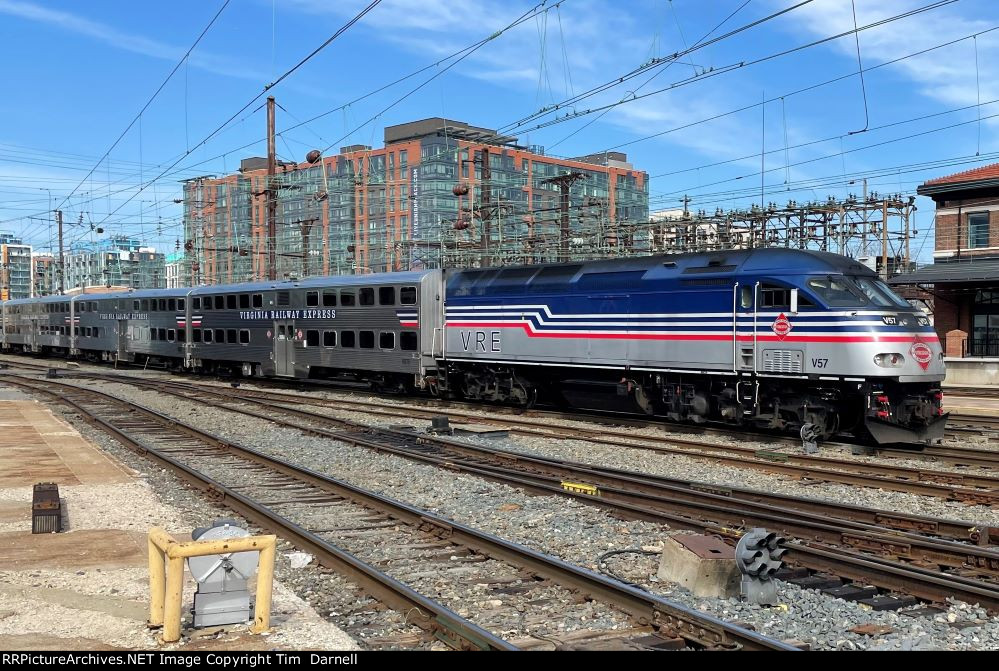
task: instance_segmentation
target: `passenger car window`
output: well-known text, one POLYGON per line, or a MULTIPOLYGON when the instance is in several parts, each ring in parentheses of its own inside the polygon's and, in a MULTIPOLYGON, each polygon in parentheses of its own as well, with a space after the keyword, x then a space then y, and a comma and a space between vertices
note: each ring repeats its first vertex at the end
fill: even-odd
POLYGON ((306 291, 306 307, 317 307, 319 304, 319 291, 306 291))
POLYGON ((330 330, 325 330, 323 333, 323 347, 336 347, 336 331, 330 330))
POLYGON ((413 331, 404 331, 400 333, 400 349, 404 351, 415 351, 417 348, 417 334, 413 331))
POLYGON ((353 290, 340 290, 340 302, 341 306, 354 306, 356 303, 356 296, 353 290))
POLYGON ((341 331, 340 336, 340 341, 341 347, 346 348, 355 348, 355 332, 351 331, 341 331))
POLYGON ((239 309, 248 309, 250 305, 250 296, 246 294, 239 294, 239 309))
POLYGON ((395 305, 395 287, 379 287, 379 305, 395 305))
POLYGON ((252 308, 261 308, 263 304, 262 294, 252 294, 252 308))
POLYGON ((236 295, 226 295, 226 305, 227 309, 237 309, 237 299, 236 295))
POLYGON ((315 347, 319 346, 320 338, 318 330, 310 329, 306 331, 306 345, 311 347, 315 347))
POLYGON ((240 344, 250 344, 250 331, 247 329, 240 329, 239 334, 239 340, 240 344))
POLYGON ((395 332, 381 332, 379 335, 379 348, 387 350, 395 349, 395 332))
POLYGON ((399 295, 401 305, 416 305, 417 295, 416 287, 401 287, 399 295))
POLYGON ((323 292, 323 296, 322 298, 324 307, 335 307, 337 304, 337 296, 335 290, 327 290, 323 292))
POLYGON ((366 288, 361 288, 359 293, 360 297, 360 305, 365 306, 370 306, 374 305, 374 289, 369 287, 364 287, 366 288))

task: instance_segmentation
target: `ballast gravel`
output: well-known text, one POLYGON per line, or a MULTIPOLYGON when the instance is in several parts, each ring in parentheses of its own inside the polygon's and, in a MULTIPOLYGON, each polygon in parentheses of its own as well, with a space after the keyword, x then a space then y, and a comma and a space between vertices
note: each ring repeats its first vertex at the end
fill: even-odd
MULTIPOLYGON (((122 396, 256 449, 300 464, 598 571, 598 558, 608 550, 656 548, 670 530, 657 524, 612 519, 604 511, 559 497, 532 496, 506 486, 315 437, 210 406, 210 401, 194 402, 117 383, 99 383, 100 390, 122 396)), ((999 649, 999 621, 973 605, 953 603, 945 613, 911 617, 892 612, 871 612, 858 605, 780 583, 780 606, 764 608, 727 600, 697 598, 682 589, 660 582, 655 576, 657 558, 635 554, 611 557, 606 565, 618 575, 655 592, 726 619, 745 621, 766 635, 802 641, 817 649, 999 649), (862 625, 881 625, 882 634, 871 636, 848 631, 862 625)), ((991 510, 898 493, 827 485, 806 485, 767 474, 710 465, 704 461, 571 441, 516 437, 503 447, 705 481, 846 501, 912 513, 981 521, 998 519, 991 510)), ((351 419, 375 425, 399 423, 357 412, 351 419)), ((311 599, 323 594, 328 587, 324 580, 309 583, 311 599)), ((422 427, 424 421, 407 422, 422 427)))

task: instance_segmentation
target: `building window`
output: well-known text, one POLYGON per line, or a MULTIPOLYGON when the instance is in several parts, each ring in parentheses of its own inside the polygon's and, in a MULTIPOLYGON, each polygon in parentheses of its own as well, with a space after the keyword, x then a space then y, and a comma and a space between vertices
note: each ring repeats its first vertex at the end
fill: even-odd
POLYGON ((983 213, 968 214, 968 248, 984 248, 989 246, 989 212, 983 213))
POLYGON ((401 169, 407 168, 408 163, 408 150, 399 150, 399 164, 401 169))

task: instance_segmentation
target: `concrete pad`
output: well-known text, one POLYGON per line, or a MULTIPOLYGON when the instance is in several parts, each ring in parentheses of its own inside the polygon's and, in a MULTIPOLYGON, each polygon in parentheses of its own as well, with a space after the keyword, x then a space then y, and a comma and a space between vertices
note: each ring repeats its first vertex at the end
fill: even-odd
POLYGON ((86 483, 127 482, 133 477, 130 471, 89 443, 76 431, 36 401, 18 401, 0 400, 0 487, 14 487, 31 485, 40 482, 52 482, 62 485, 74 485, 86 483))
POLYGON ((55 534, 32 534, 28 532, 12 532, 0 534, 0 570, 23 570, 43 568, 57 568, 76 571, 90 567, 127 567, 148 565, 148 552, 146 536, 142 533, 112 529, 108 530, 86 530, 55 534))
POLYGON ((107 651, 128 650, 128 648, 117 647, 98 640, 80 637, 63 637, 41 633, 33 633, 29 634, 0 634, 0 650, 17 651, 107 651))
POLYGON ((75 590, 0 584, 0 599, 19 597, 33 601, 62 606, 73 609, 107 614, 143 623, 147 621, 149 614, 149 606, 147 601, 137 601, 110 596, 81 593, 75 590))
POLYGON ((660 566, 657 574, 659 578, 675 583, 699 597, 731 598, 739 596, 741 575, 735 563, 734 549, 717 538, 698 535, 679 535, 666 538, 662 552, 660 566))

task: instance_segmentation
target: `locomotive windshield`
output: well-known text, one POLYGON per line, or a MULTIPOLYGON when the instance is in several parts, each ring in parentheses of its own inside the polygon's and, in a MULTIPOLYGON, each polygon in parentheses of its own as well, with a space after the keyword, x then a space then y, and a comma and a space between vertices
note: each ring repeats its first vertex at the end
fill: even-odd
POLYGON ((875 278, 855 278, 855 281, 870 301, 876 305, 884 307, 898 307, 911 308, 910 304, 896 294, 886 285, 881 281, 875 278))
POLYGON ((869 277, 862 277, 828 276, 812 278, 808 280, 807 286, 821 297, 825 303, 832 307, 858 307, 870 304, 878 307, 895 308, 911 308, 910 304, 896 294, 886 285, 878 279, 869 277))

